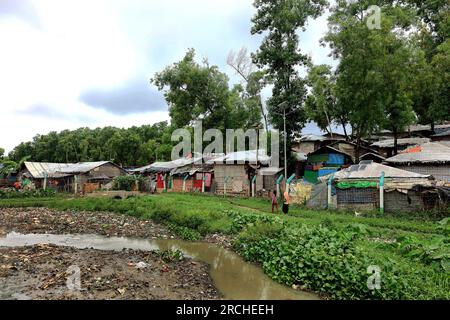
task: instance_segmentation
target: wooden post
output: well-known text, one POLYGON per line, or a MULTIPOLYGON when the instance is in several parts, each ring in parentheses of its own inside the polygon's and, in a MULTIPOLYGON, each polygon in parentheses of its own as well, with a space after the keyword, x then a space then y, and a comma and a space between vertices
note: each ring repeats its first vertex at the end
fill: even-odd
POLYGON ((288 192, 289 194, 290 189, 290 185, 292 181, 295 177, 295 174, 293 174, 287 179, 286 184, 286 189, 288 192))
POLYGON ((187 174, 183 179, 183 192, 186 192, 186 181, 189 177, 189 174, 187 174))
POLYGON ((205 187, 206 175, 203 175, 202 180, 202 193, 206 192, 205 191, 205 187))
POLYGON ((47 172, 44 172, 44 179, 43 190, 46 190, 47 186, 47 179, 48 175, 47 172))
POLYGON ((77 177, 79 176, 75 175, 74 178, 74 193, 76 196, 77 192, 78 186, 77 183, 78 185, 77 177))
POLYGON ((279 198, 281 197, 280 190, 280 184, 284 178, 284 177, 282 173, 276 181, 276 183, 277 197, 279 198))
POLYGON ((327 202, 327 209, 332 209, 333 206, 332 201, 332 183, 334 178, 334 174, 332 174, 328 180, 328 184, 327 193, 328 197, 327 202))
POLYGON ((226 175, 224 178, 224 198, 226 196, 227 184, 228 177, 226 175))
POLYGON ((252 179, 252 197, 255 197, 256 185, 256 178, 257 180, 256 174, 252 179))
POLYGON ((384 190, 385 178, 385 174, 384 170, 381 174, 380 179, 380 196, 379 194, 380 200, 380 213, 383 214, 384 214, 384 190))
POLYGON ((163 177, 163 191, 167 191, 166 180, 166 174, 164 174, 163 177))

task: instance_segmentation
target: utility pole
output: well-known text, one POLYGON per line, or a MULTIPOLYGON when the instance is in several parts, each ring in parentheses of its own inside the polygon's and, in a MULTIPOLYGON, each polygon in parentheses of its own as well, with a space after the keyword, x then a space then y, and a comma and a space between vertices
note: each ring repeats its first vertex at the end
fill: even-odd
POLYGON ((285 101, 278 105, 278 107, 283 107, 283 114, 277 113, 275 114, 281 115, 283 116, 283 120, 284 142, 284 175, 286 178, 288 177, 287 172, 287 139, 286 120, 286 116, 287 116, 286 112, 287 102, 285 101))
POLYGON ((286 104, 283 109, 283 114, 284 132, 284 169, 286 180, 288 176, 287 171, 287 141, 286 124, 286 104))

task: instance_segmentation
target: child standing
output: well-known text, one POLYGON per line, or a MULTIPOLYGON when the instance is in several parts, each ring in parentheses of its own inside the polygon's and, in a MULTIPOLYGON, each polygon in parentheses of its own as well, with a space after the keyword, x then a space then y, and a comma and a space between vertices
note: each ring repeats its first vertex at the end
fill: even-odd
POLYGON ((276 190, 274 190, 271 195, 272 211, 272 213, 274 213, 274 209, 276 206, 276 210, 277 214, 279 212, 279 208, 278 203, 277 194, 276 190))

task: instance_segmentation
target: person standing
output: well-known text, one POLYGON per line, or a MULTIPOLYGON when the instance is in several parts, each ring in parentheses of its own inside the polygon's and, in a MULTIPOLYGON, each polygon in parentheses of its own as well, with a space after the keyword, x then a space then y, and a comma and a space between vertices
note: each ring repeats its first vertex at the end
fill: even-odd
POLYGON ((276 206, 276 213, 280 212, 279 211, 279 208, 278 203, 277 194, 276 190, 274 190, 271 195, 272 211, 272 213, 274 213, 274 209, 276 206))
POLYGON ((290 199, 289 194, 288 188, 285 187, 284 193, 284 197, 283 208, 282 207, 283 213, 288 214, 289 210, 290 199))

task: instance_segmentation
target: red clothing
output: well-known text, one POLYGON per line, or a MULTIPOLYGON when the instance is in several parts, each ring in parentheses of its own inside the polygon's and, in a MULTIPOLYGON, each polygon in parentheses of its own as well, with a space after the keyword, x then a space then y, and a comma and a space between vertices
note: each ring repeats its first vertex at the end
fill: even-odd
POLYGON ((277 202, 277 198, 275 194, 272 194, 271 196, 272 204, 277 204, 278 200, 277 202))

